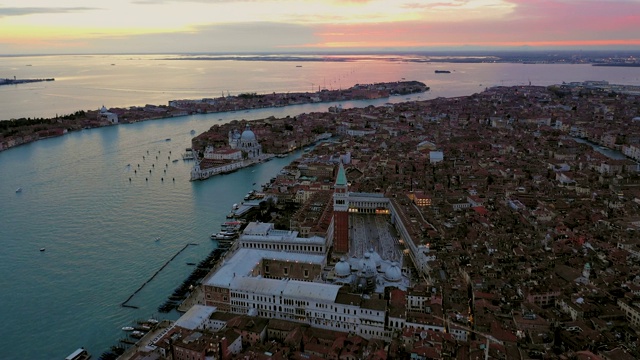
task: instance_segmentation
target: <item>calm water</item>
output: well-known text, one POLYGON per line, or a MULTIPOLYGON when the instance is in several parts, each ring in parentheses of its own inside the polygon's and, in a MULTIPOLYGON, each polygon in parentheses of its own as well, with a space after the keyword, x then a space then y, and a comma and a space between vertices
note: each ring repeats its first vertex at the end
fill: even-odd
POLYGON ((317 91, 318 87, 330 89, 346 88, 358 83, 397 81, 402 79, 422 81, 432 88, 429 97, 469 95, 482 90, 487 86, 528 84, 529 80, 534 85, 550 85, 564 81, 607 80, 613 83, 640 85, 640 68, 593 67, 589 65, 455 64, 371 61, 345 62, 202 61, 186 60, 160 60, 169 57, 162 55, 85 56, 0 57, 0 78, 55 78, 55 82, 44 82, 0 87, 0 119, 27 117, 52 117, 81 110, 98 109, 103 105, 109 107, 151 104, 166 105, 169 100, 189 98, 217 97, 228 93, 235 95, 244 92, 265 93, 295 91, 317 91), (450 69, 452 74, 434 74, 435 69, 450 69))
MULTIPOLYGON (((0 308, 2 351, 10 359, 60 359, 82 345, 97 357, 124 335, 120 327, 157 314, 156 309, 193 269, 185 263, 201 261, 215 246, 208 236, 217 229, 232 205, 257 184, 265 183, 296 155, 200 182, 188 182, 191 163, 173 162, 190 144, 192 128, 199 133, 218 123, 243 118, 247 120, 325 110, 327 103, 247 112, 184 117, 82 131, 0 152, 0 308), (119 307, 124 300, 187 243, 199 243, 184 252, 130 301, 138 310, 119 307)), ((544 85, 566 81, 607 80, 613 83, 639 84, 637 69, 560 65, 479 64, 429 64, 374 62, 358 63, 305 63, 298 69, 295 63, 211 61, 160 61, 147 57, 104 56, 0 58, 0 77, 36 78, 55 77, 55 82, 0 87, 0 118, 50 116, 106 106, 165 104, 169 99, 219 96, 222 91, 239 92, 305 91, 319 85, 329 88, 347 87, 357 83, 411 79, 423 81, 434 90, 410 98, 467 95, 482 90, 486 86, 528 83, 544 85), (449 68, 454 73, 435 75, 433 69, 449 68)), ((344 102, 344 107, 404 101, 405 97, 366 102, 344 102)))

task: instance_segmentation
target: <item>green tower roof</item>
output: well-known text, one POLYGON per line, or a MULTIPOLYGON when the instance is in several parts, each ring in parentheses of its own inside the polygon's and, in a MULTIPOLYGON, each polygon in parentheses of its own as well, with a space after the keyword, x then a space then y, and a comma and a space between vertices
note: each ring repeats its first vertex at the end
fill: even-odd
POLYGON ((347 184, 347 180, 346 175, 342 162, 339 163, 339 168, 336 180, 335 185, 344 186, 348 185, 347 184))

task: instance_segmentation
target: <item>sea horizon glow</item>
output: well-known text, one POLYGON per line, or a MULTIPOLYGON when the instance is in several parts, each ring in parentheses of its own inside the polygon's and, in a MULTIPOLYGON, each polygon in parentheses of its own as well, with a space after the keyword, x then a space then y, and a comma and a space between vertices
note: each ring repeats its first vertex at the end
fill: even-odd
POLYGON ((540 49, 631 49, 640 45, 640 35, 636 28, 640 20, 637 10, 640 0, 613 0, 605 1, 583 0, 369 0, 328 1, 312 0, 295 1, 287 0, 193 0, 187 1, 165 0, 116 0, 108 2, 93 0, 82 1, 82 6, 71 0, 56 1, 54 5, 44 0, 9 0, 0 4, 0 54, 142 53, 169 52, 259 52, 354 50, 360 51, 449 49, 454 48, 505 48, 533 47, 540 49))

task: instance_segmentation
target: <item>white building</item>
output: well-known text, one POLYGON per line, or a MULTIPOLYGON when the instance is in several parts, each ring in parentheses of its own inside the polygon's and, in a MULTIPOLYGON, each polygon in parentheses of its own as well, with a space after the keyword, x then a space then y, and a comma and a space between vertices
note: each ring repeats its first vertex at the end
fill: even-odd
POLYGON ((211 146, 207 146, 204 152, 204 158, 208 159, 221 160, 238 160, 238 161, 242 160, 242 151, 238 149, 219 148, 217 149, 210 145, 211 146))
POLYGON ((284 279, 264 278, 260 272, 260 264, 263 259, 298 262, 325 265, 326 257, 322 255, 299 254, 277 251, 254 250, 241 248, 213 274, 203 282, 205 301, 208 306, 215 306, 233 313, 288 320, 307 324, 314 327, 345 332, 352 332, 368 338, 390 339, 390 332, 385 329, 385 319, 386 301, 375 295, 370 298, 349 293, 340 285, 284 279))
POLYGON ((325 239, 317 236, 306 238, 298 237, 298 231, 282 230, 275 229, 273 223, 266 223, 250 222, 247 226, 240 237, 238 241, 240 248, 244 248, 262 250, 284 251, 294 253, 298 253, 320 255, 326 254, 328 250, 325 239))
POLYGON ((238 149, 247 154, 248 159, 259 158, 262 154, 262 148, 257 140, 256 136, 253 131, 251 131, 249 126, 247 123, 245 130, 240 134, 238 130, 233 130, 229 132, 229 146, 233 149, 238 149))
POLYGON ((102 121, 107 121, 112 124, 117 124, 119 123, 118 116, 117 114, 109 112, 103 104, 97 115, 97 120, 102 121))

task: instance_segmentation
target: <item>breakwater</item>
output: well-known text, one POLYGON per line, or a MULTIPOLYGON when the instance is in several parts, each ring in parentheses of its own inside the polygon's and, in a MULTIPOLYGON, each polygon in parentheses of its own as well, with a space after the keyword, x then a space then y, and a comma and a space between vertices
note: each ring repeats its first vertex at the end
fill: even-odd
POLYGON ((136 309, 139 307, 132 305, 128 304, 131 299, 139 292, 150 282, 169 264, 181 253, 185 250, 190 246, 195 246, 199 244, 193 243, 188 243, 161 266, 154 274, 137 289, 123 302, 121 304, 122 307, 132 308, 136 309))

